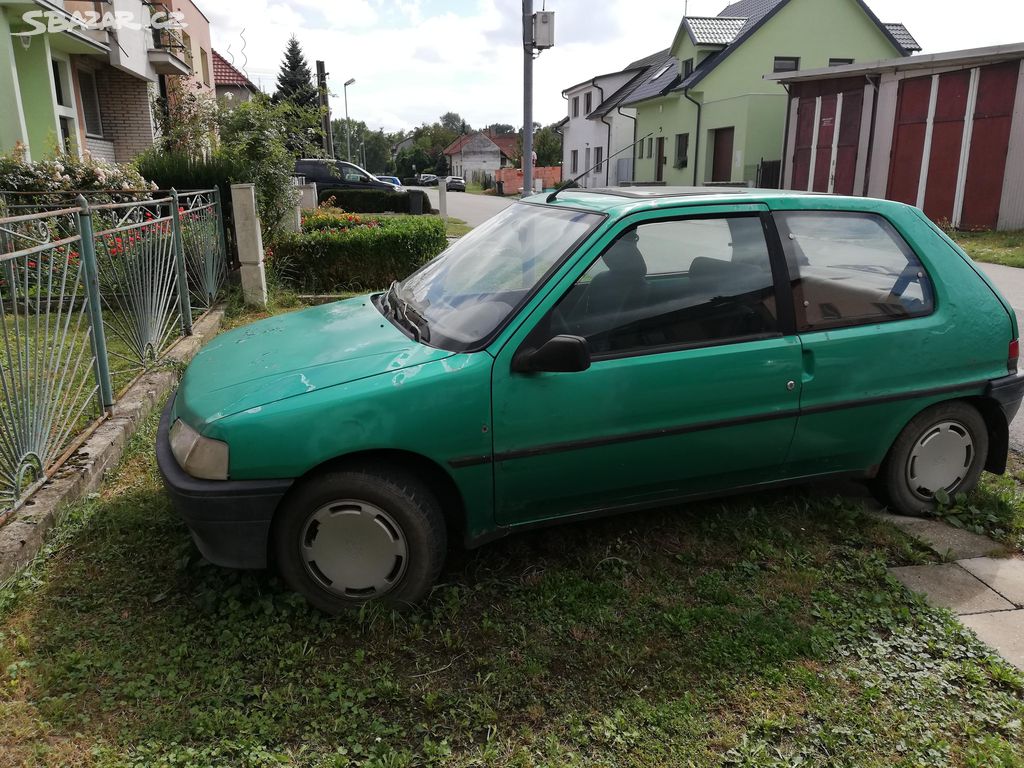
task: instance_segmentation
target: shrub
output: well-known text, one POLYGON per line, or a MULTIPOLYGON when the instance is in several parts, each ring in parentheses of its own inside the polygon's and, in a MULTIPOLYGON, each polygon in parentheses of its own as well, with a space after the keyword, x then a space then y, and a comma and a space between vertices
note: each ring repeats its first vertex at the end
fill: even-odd
POLYGON ((73 155, 61 155, 54 158, 35 162, 25 162, 23 149, 16 149, 11 153, 0 154, 0 191, 39 192, 66 192, 71 191, 147 189, 152 187, 132 166, 112 164, 86 157, 82 160, 73 155))
POLYGON ((404 278, 442 251, 447 245, 444 223, 436 217, 387 216, 378 218, 357 217, 358 221, 330 224, 332 218, 337 222, 345 213, 322 209, 305 217, 302 233, 283 235, 274 251, 272 268, 297 289, 310 292, 360 291, 386 287, 394 280, 404 278))
POLYGON ((421 190, 409 190, 402 192, 393 192, 382 190, 329 189, 320 193, 318 202, 336 206, 348 211, 360 213, 422 213, 430 211, 429 197, 421 190))
POLYGON ((313 211, 303 213, 302 220, 302 228, 304 232, 332 229, 348 229, 355 226, 364 226, 372 224, 379 224, 379 218, 349 213, 339 208, 327 207, 323 206, 313 211))
POLYGON ((156 150, 148 150, 133 161, 141 174, 152 181, 162 189, 192 190, 220 188, 222 199, 226 205, 230 200, 230 184, 245 181, 245 169, 232 159, 220 154, 209 157, 195 157, 182 153, 161 152, 156 150))

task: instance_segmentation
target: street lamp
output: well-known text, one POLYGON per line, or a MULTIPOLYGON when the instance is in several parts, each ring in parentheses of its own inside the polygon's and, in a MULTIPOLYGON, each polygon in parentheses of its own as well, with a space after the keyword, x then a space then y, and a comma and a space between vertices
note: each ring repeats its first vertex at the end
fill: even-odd
POLYGON ((343 87, 346 123, 346 132, 347 160, 351 163, 351 148, 350 135, 351 129, 348 110, 347 99, 347 88, 356 82, 354 78, 352 78, 345 82, 343 87))

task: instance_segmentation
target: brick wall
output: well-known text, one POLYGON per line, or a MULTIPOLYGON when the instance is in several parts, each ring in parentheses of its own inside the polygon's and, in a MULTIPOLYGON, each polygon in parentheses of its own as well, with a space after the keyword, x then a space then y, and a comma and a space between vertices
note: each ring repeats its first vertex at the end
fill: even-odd
POLYGON ((109 66, 105 66, 96 70, 96 81, 105 141, 113 142, 116 162, 122 163, 131 161, 139 154, 153 145, 155 132, 152 117, 149 83, 109 66))
MULTIPOLYGON (((504 190, 506 194, 514 194, 522 191, 523 181, 523 173, 521 169, 507 168, 495 172, 495 180, 504 182, 504 190)), ((533 179, 542 179, 545 188, 551 188, 561 183, 562 177, 562 169, 559 165, 549 167, 533 167, 533 179)))
POLYGON ((116 152, 113 142, 86 136, 85 141, 85 148, 93 159, 109 162, 116 162, 116 152))

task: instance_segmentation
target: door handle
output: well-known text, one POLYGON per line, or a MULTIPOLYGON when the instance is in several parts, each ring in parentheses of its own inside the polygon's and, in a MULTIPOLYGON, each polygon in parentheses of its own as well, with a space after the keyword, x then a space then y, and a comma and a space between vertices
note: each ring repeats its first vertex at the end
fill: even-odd
POLYGON ((813 381, 815 373, 815 355, 813 350, 804 348, 802 352, 802 368, 803 366, 802 381, 805 383, 813 381))

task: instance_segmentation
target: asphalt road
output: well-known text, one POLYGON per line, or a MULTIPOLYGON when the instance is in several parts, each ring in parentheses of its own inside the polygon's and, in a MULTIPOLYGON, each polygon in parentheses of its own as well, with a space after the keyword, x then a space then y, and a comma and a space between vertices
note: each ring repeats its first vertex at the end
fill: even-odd
MULTIPOLYGON (((513 203, 518 198, 510 197, 500 197, 459 192, 448 192, 447 197, 448 215, 453 218, 461 219, 474 228, 481 224, 513 203)), ((431 201, 431 205, 435 209, 439 207, 439 193, 436 187, 425 188, 431 201)))
MULTIPOLYGON (((1024 329, 1024 269, 991 264, 979 263, 979 265, 995 284, 998 289, 1016 311, 1019 329, 1024 329)), ((1010 425, 1010 443, 1013 450, 1024 453, 1024 408, 1010 425)))

